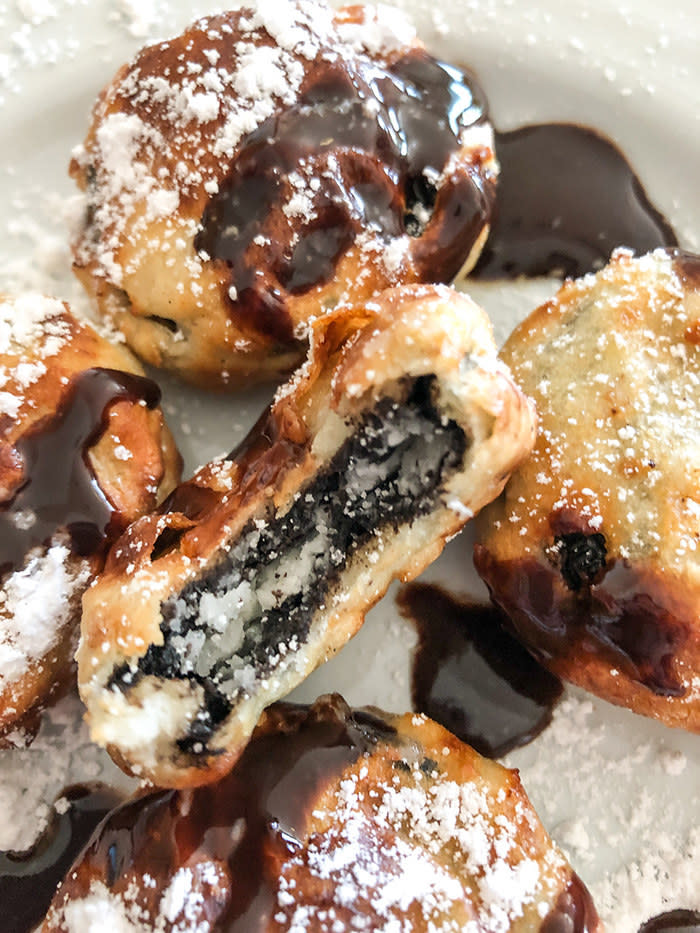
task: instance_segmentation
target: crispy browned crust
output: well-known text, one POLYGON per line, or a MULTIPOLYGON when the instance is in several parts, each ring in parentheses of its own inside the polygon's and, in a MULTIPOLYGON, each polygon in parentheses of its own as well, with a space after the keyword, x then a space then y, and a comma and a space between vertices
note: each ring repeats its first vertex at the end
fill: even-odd
POLYGON ((46 933, 65 933, 67 913, 92 896, 94 909, 114 907, 139 919, 139 928, 171 931, 185 916, 192 925, 205 917, 213 929, 228 929, 232 918, 227 905, 247 905, 246 894, 254 891, 261 905, 254 929, 282 932, 303 921, 307 930, 350 929, 359 915, 372 930, 409 929, 419 933, 460 929, 522 933, 559 929, 580 933, 600 933, 602 926, 587 891, 542 827, 516 773, 484 758, 425 716, 385 714, 375 708, 351 711, 338 695, 321 698, 309 708, 279 704, 264 715, 237 767, 218 783, 194 790, 153 794, 123 807, 107 819, 62 884, 42 929, 46 933), (176 876, 180 881, 177 911, 166 894, 176 876), (260 817, 268 827, 260 837, 260 817), (120 872, 109 871, 117 859, 120 872))
POLYGON ((486 316, 467 298, 445 287, 414 286, 389 291, 363 309, 339 311, 316 323, 309 357, 232 458, 211 462, 173 493, 164 513, 144 517, 132 525, 111 552, 99 582, 85 596, 81 647, 79 653, 81 691, 94 737, 157 784, 182 786, 210 781, 229 769, 240 753, 264 706, 284 695, 352 636, 393 578, 412 579, 440 554, 445 542, 501 490, 511 470, 528 453, 535 429, 532 409, 497 361, 486 316), (398 392, 403 380, 428 374, 435 376, 438 411, 461 426, 470 443, 461 466, 448 478, 435 509, 393 532, 386 527, 378 544, 372 541, 355 554, 342 574, 338 605, 325 607, 314 616, 317 634, 276 669, 267 686, 238 703, 217 732, 211 748, 199 756, 178 751, 176 738, 195 715, 202 689, 183 681, 160 682, 155 676, 142 677, 126 696, 109 679, 125 663, 135 666, 151 644, 162 644, 162 604, 217 564, 250 520, 285 514, 298 494, 328 463, 363 414, 372 410, 379 399, 398 392), (154 727, 148 708, 164 708, 177 711, 175 726, 154 727))
MULTIPOLYGON (((471 242, 450 240, 456 213, 450 200, 461 188, 482 193, 484 212, 491 214, 497 170, 490 126, 482 123, 447 165, 434 215, 421 236, 412 239, 399 269, 381 260, 385 248, 397 245, 402 237, 369 233, 369 249, 356 238, 335 263, 334 276, 306 290, 287 288, 281 281, 269 243, 293 241, 301 230, 301 221, 278 205, 272 207, 261 231, 268 243, 252 243, 245 256, 246 269, 255 270, 256 282, 264 283, 265 301, 239 306, 229 299, 229 288, 240 288, 229 262, 198 256, 194 237, 214 191, 224 184, 238 158, 241 142, 232 155, 217 152, 217 141, 228 118, 224 104, 216 117, 179 124, 173 114, 173 106, 148 81, 168 82, 184 96, 189 92, 187 62, 203 70, 211 68, 211 55, 226 82, 219 98, 235 100, 235 77, 239 66, 238 40, 247 37, 251 10, 243 9, 203 19, 173 39, 144 48, 132 63, 123 66, 97 100, 82 154, 71 163, 71 174, 88 197, 84 224, 74 244, 75 272, 100 309, 125 336, 128 343, 146 362, 180 372, 187 380, 206 387, 234 388, 288 374, 306 354, 308 321, 341 303, 360 302, 384 288, 405 283, 449 280, 463 267, 472 268, 488 232, 488 223, 479 224, 471 242), (101 154, 100 137, 109 119, 118 115, 147 129, 131 160, 153 183, 155 191, 177 189, 180 205, 165 216, 150 216, 145 197, 119 189, 118 170, 101 154), (195 179, 181 179, 183 165, 195 171, 195 179), (134 81, 142 93, 134 94, 134 81)), ((370 22, 377 14, 369 8, 354 6, 336 12, 334 24, 370 22)), ((360 169, 387 186, 388 198, 405 200, 406 194, 390 182, 390 168, 366 165, 360 169)), ((347 183, 344 166, 358 161, 351 148, 334 148, 340 189, 347 183)), ((312 59, 293 53, 308 80, 325 67, 322 54, 312 59)), ((387 52, 368 55, 378 63, 395 61, 412 48, 423 47, 416 41, 387 52)), ((257 45, 275 48, 275 41, 260 28, 254 35, 257 45)), ((330 174, 324 161, 318 161, 318 177, 330 174)), ((285 199, 294 190, 284 179, 285 199)))
POLYGON ((541 427, 533 455, 513 476, 504 494, 479 518, 475 561, 495 600, 506 611, 518 633, 554 672, 610 701, 677 727, 700 732, 700 521, 700 451, 697 433, 697 412, 700 401, 700 350, 696 336, 700 322, 699 259, 687 255, 660 251, 638 260, 621 250, 600 274, 565 284, 554 299, 535 311, 512 335, 501 354, 522 388, 536 400, 541 427))
MULTIPOLYGON (((47 319, 44 338, 32 333, 26 343, 11 343, 6 353, 0 354, 0 365, 9 375, 2 388, 20 402, 15 416, 0 413, 0 501, 8 503, 28 479, 17 444, 57 413, 74 379, 89 369, 102 368, 141 375, 141 367, 129 351, 102 338, 87 324, 76 319, 67 307, 51 301, 59 310, 47 319), (22 367, 43 366, 45 370, 27 386, 17 379, 22 367), (46 335, 59 334, 62 344, 58 352, 42 355, 46 335)), ((86 452, 95 481, 113 506, 115 532, 155 506, 173 488, 180 474, 180 458, 159 408, 149 409, 135 400, 119 399, 110 406, 107 427, 86 452)), ((67 574, 82 578, 79 586, 65 597, 69 604, 63 624, 57 630, 54 644, 23 673, 0 689, 0 731, 6 731, 58 690, 75 681, 76 672, 74 663, 81 594, 103 563, 104 551, 83 557, 73 554, 66 559, 67 574)), ((11 618, 4 598, 13 573, 7 572, 2 578, 3 601, 0 605, 0 626, 11 618)), ((2 305, 13 305, 12 298, 0 296, 2 305)), ((66 531, 59 526, 57 533, 60 539, 66 531)), ((32 552, 38 557, 44 548, 32 552)))

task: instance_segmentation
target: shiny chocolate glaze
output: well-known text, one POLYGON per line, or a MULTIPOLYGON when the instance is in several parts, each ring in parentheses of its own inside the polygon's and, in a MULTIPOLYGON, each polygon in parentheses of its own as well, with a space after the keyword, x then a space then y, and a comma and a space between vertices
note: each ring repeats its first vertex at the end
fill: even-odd
POLYGON ((364 230, 387 240, 407 234, 421 239, 413 245, 413 257, 423 276, 432 281, 449 281, 459 271, 481 229, 489 220, 494 192, 477 171, 448 174, 437 191, 435 183, 453 154, 460 150, 462 130, 486 119, 485 97, 471 74, 435 60, 422 50, 413 48, 391 66, 363 60, 318 62, 297 103, 271 117, 245 138, 226 178, 205 209, 194 247, 229 266, 237 297, 227 300, 234 316, 283 343, 293 340, 292 323, 285 305, 286 295, 301 294, 333 278, 340 257, 364 230), (316 189, 306 188, 310 204, 305 216, 287 216, 281 208, 291 191, 289 177, 297 172, 316 189), (261 235, 268 241, 258 256, 261 235))
POLYGON ((639 929, 639 933, 700 933, 700 911, 677 909, 654 917, 644 923, 639 929))
POLYGON ((399 592, 398 603, 402 614, 413 621, 418 631, 418 646, 413 659, 412 686, 413 709, 431 717, 484 755, 498 757, 532 740, 550 723, 553 709, 562 694, 561 681, 541 666, 503 626, 501 613, 495 607, 461 602, 437 586, 425 584, 410 584, 399 592))
POLYGON ((544 660, 575 656, 579 653, 605 657, 612 668, 618 668, 631 678, 661 696, 682 696, 685 691, 675 670, 674 659, 689 635, 689 626, 679 610, 674 613, 669 603, 674 595, 665 590, 663 578, 655 579, 620 561, 609 561, 595 579, 575 590, 565 585, 560 566, 530 557, 515 560, 499 561, 482 545, 475 546, 474 560, 477 570, 488 586, 495 603, 504 611, 518 636, 544 660))
POLYGON ((339 696, 324 697, 310 708, 281 703, 268 712, 268 728, 255 734, 233 771, 217 783, 188 791, 161 791, 130 801, 113 812, 98 831, 65 886, 73 898, 87 895, 92 878, 100 878, 113 893, 122 894, 135 880, 138 903, 153 920, 158 914, 161 897, 178 869, 190 867, 203 886, 203 903, 192 908, 203 912, 196 920, 206 920, 218 931, 229 933, 266 929, 277 908, 276 886, 280 865, 295 853, 306 830, 313 806, 323 789, 336 782, 343 771, 380 742, 394 742, 396 731, 381 719, 362 711, 351 711, 339 696), (142 883, 147 874, 155 883, 142 883))
POLYGON ((553 274, 576 277, 601 268, 617 246, 627 246, 641 255, 657 247, 676 246, 678 241, 672 227, 650 202, 639 179, 621 151, 608 139, 591 129, 575 124, 534 124, 496 135, 496 150, 500 165, 499 188, 492 229, 473 276, 484 279, 512 278, 553 274))
POLYGON ((30 850, 23 852, 0 852, 0 927, 4 933, 30 933, 43 918, 60 883, 100 822, 123 798, 113 789, 100 784, 70 786, 61 795, 69 804, 65 810, 54 812, 51 824, 30 850))
POLYGON ((80 556, 89 556, 98 551, 106 537, 120 530, 119 517, 98 484, 89 461, 88 452, 107 428, 110 407, 119 400, 143 401, 152 409, 160 401, 160 390, 150 379, 111 369, 93 368, 80 373, 69 384, 55 413, 39 421, 17 440, 14 446, 21 463, 21 482, 9 500, 0 504, 0 574, 16 570, 33 547, 46 544, 58 530, 67 530, 73 551, 80 556))
POLYGON ((544 919, 541 929, 541 933, 595 933, 599 928, 600 920, 589 892, 577 874, 573 874, 566 889, 560 895, 554 909, 544 919))

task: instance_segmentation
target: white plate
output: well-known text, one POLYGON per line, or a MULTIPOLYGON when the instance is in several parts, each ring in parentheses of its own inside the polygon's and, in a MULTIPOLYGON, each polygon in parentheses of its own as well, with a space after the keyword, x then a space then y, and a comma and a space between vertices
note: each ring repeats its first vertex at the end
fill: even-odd
MULTIPOLYGON (((541 0, 535 5, 515 0, 404 0, 432 51, 475 68, 487 92, 496 124, 503 130, 527 121, 568 120, 589 124, 611 135, 631 160, 653 201, 669 217, 686 248, 698 247, 700 207, 697 167, 700 150, 700 8, 695 0, 678 0, 670 4, 639 0, 615 7, 606 0, 541 0)), ((508 763, 521 769, 523 781, 548 829, 561 844, 592 891, 611 933, 634 933, 648 916, 676 907, 700 908, 700 738, 673 731, 570 690, 547 731, 534 743, 509 757, 508 763)), ((0 292, 29 287, 66 297, 82 310, 86 303, 70 273, 65 227, 73 191, 65 172, 71 149, 83 137, 92 99, 116 69, 146 38, 176 32, 194 15, 212 9, 183 0, 19 0, 0 4, 0 292)), ((27 750, 0 753, 0 809, 13 817, 0 822, 0 848, 28 842, 42 817, 37 802, 50 799, 68 782, 101 776, 117 780, 117 772, 87 740, 75 702, 64 702, 35 744, 27 750)), ((412 629, 398 617, 391 593, 370 615, 365 628, 338 658, 316 673, 295 695, 307 699, 329 689, 342 691, 353 704, 374 703, 395 710, 407 708, 412 629)), ((166 409, 190 469, 236 442, 260 411, 269 393, 263 390, 242 399, 215 399, 165 380, 166 409)), ((525 286, 485 285, 473 290, 492 315, 499 339, 553 287, 548 282, 525 286)), ((470 571, 470 537, 464 534, 425 575, 463 592, 482 592, 470 571)))

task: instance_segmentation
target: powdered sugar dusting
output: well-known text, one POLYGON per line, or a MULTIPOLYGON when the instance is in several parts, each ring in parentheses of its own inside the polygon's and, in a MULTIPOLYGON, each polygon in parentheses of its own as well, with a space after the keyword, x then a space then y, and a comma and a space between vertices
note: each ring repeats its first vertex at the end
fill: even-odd
POLYGON ((700 397, 699 351, 687 335, 697 324, 698 308, 688 300, 674 269, 673 259, 662 249, 635 260, 628 251, 618 250, 605 270, 566 285, 539 315, 539 322, 506 348, 506 357, 521 385, 535 398, 540 414, 540 437, 523 475, 535 477, 533 495, 512 494, 506 519, 523 533, 523 554, 534 548, 526 527, 536 525, 541 515, 571 509, 594 531, 604 530, 609 552, 630 560, 654 560, 661 555, 666 568, 684 572, 685 564, 699 561, 695 480, 697 453, 697 404, 700 397), (662 488, 679 498, 675 506, 662 488))
POLYGON ((89 739, 87 727, 83 721, 83 708, 76 696, 70 695, 45 712, 38 735, 29 746, 24 748, 27 738, 18 732, 9 737, 18 747, 1 750, 0 754, 2 777, 0 784, 0 811, 13 817, 0 820, 0 850, 22 851, 30 847, 49 823, 54 802, 65 787, 75 783, 101 779, 129 793, 135 786, 135 782, 123 774, 89 739))
POLYGON ((109 929, 113 933, 143 933, 147 929, 140 921, 140 912, 136 905, 127 905, 123 900, 112 895, 103 883, 95 881, 90 895, 85 898, 69 903, 63 912, 62 921, 68 933, 95 933, 99 930, 109 929))
POLYGON ((89 578, 89 567, 85 562, 70 560, 70 549, 58 542, 44 552, 30 554, 22 569, 13 573, 4 581, 0 596, 0 690, 5 690, 33 664, 37 664, 56 644, 60 634, 75 610, 75 599, 89 578))
POLYGON ((68 325, 61 318, 65 311, 61 302, 35 294, 29 294, 18 297, 15 301, 0 302, 0 354, 7 355, 22 349, 30 349, 45 357, 55 355, 65 343, 68 332, 68 325))
POLYGON ((543 857, 548 870, 543 878, 538 860, 543 853, 527 850, 533 814, 518 802, 514 816, 501 815, 506 791, 490 787, 478 778, 459 783, 438 772, 434 761, 435 772, 414 762, 407 776, 365 786, 366 768, 343 778, 333 801, 332 828, 311 838, 302 854, 292 858, 283 870, 277 898, 280 912, 277 919, 299 933, 326 923, 331 930, 332 913, 325 907, 306 902, 304 891, 294 880, 294 871, 305 868, 315 880, 332 886, 336 904, 353 908, 355 928, 390 932, 413 929, 408 918, 416 911, 426 929, 441 931, 487 930, 491 933, 506 933, 528 905, 542 903, 552 894, 548 873, 563 868, 564 862, 555 850, 543 857))
POLYGON ((0 354, 6 361, 0 365, 0 415, 5 414, 15 420, 23 403, 24 394, 30 386, 46 373, 46 361, 60 352, 70 334, 70 326, 63 303, 35 294, 24 294, 13 300, 0 300, 0 354))
POLYGON ((536 743, 510 754, 505 763, 518 769, 538 814, 586 881, 603 920, 613 933, 637 933, 640 925, 652 915, 676 908, 700 909, 697 861, 700 854, 700 834, 693 828, 680 831, 684 812, 697 812, 700 805, 700 784, 691 789, 669 770, 692 755, 696 737, 663 728, 660 724, 645 723, 641 718, 570 688, 565 698, 555 710, 553 722, 536 743), (635 748, 632 752, 625 742, 632 736, 635 748))

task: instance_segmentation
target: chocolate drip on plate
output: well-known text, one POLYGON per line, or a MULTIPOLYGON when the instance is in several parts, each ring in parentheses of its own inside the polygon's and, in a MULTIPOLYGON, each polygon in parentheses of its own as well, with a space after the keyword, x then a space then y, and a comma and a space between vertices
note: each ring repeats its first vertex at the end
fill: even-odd
POLYGON ((573 124, 537 124, 496 134, 496 151, 501 168, 495 218, 488 241, 473 274, 476 279, 492 279, 554 275, 577 277, 603 267, 616 247, 625 246, 641 255, 658 247, 677 246, 678 240, 669 223, 650 202, 638 177, 621 151, 608 139, 591 129, 573 124))
POLYGON ((700 933, 700 911, 678 909, 658 915, 645 922, 639 929, 639 933, 700 933))
POLYGON ((552 712, 562 693, 561 681, 542 667, 501 625, 501 613, 494 607, 461 602, 436 585, 412 584, 403 588, 398 598, 400 611, 416 625, 419 637, 412 673, 412 695, 414 709, 431 717, 484 755, 497 758, 533 739, 551 722, 552 712))
POLYGON ((24 852, 0 852, 0 903, 2 907, 0 926, 4 933, 30 933, 45 915, 58 886, 102 819, 121 801, 122 797, 113 789, 101 784, 71 786, 62 792, 60 799, 67 801, 67 807, 55 812, 52 823, 31 849, 24 852))

